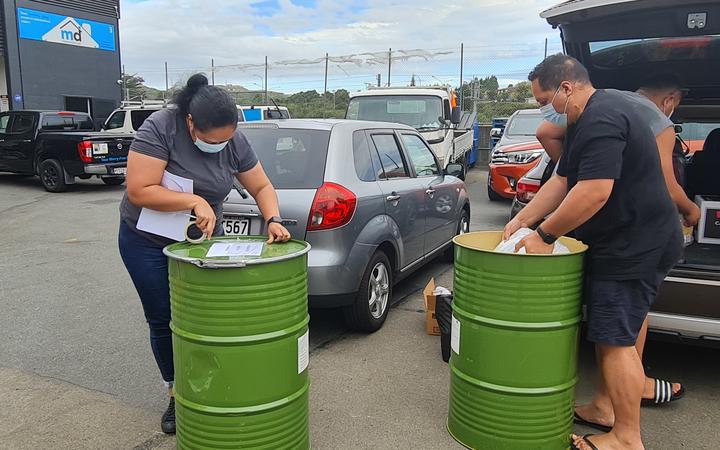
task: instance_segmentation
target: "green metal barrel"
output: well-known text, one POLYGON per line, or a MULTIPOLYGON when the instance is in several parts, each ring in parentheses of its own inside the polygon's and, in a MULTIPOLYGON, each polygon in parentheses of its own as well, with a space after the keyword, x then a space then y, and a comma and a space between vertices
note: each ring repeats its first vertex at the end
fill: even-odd
POLYGON ((164 248, 169 261, 175 379, 177 434, 177 448, 190 450, 221 449, 309 449, 308 356, 307 256, 310 245, 299 241, 268 245, 262 237, 238 238, 216 238, 200 244, 178 243, 164 248), (207 256, 211 248, 231 243, 240 245, 230 251, 233 256, 207 256))
POLYGON ((455 261, 450 398, 448 428, 452 436, 466 447, 479 450, 568 450, 572 431, 579 325, 581 318, 581 302, 585 245, 572 239, 561 238, 572 253, 561 255, 530 255, 499 253, 493 251, 501 239, 501 232, 480 232, 461 235, 455 238, 455 261))

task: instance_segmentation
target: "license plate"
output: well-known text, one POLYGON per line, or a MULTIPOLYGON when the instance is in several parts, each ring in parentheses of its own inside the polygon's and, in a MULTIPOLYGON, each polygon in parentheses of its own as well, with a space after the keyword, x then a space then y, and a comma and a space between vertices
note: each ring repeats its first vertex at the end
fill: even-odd
POLYGON ((127 169, 126 167, 122 167, 120 168, 113 168, 112 171, 113 174, 122 175, 126 175, 127 173, 127 169))
POLYGON ((249 235, 250 229, 250 219, 231 217, 225 216, 222 221, 222 225, 225 235, 231 236, 244 235, 249 235))

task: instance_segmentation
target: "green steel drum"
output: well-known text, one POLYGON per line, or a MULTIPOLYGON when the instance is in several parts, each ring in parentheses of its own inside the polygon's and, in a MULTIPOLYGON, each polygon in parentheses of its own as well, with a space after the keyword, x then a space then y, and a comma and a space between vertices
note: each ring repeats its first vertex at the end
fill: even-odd
POLYGON ((572 430, 579 327, 581 319, 581 302, 585 245, 569 238, 560 239, 572 252, 561 255, 528 255, 493 252, 501 240, 502 232, 477 232, 455 237, 455 263, 450 396, 448 428, 452 436, 466 447, 479 450, 555 450, 569 449, 572 430))
MULTIPOLYGON (((190 450, 221 449, 309 449, 308 356, 307 256, 310 245, 300 241, 263 245, 260 256, 237 256, 207 257, 208 251, 215 243, 258 246, 267 239, 262 237, 216 238, 199 244, 177 243, 165 248, 169 263, 175 379, 177 434, 177 448, 190 450)), ((252 254, 251 247, 235 254, 252 254)))

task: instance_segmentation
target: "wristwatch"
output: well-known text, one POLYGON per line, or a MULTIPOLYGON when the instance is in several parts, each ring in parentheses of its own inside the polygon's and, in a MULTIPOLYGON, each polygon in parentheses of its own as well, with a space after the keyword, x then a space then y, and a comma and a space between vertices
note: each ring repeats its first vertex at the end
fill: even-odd
POLYGON ((266 224, 269 225, 272 223, 277 223, 281 224, 283 223, 283 219, 281 217, 277 216, 272 216, 271 218, 267 220, 266 224))
POLYGON ((536 231, 538 234, 546 244, 553 244, 557 241, 557 237, 551 234, 545 233, 539 225, 536 229, 536 231))

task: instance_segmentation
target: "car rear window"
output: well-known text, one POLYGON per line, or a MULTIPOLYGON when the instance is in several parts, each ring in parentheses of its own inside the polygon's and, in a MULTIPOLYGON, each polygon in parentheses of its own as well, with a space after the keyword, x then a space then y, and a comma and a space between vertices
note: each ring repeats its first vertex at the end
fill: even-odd
POLYGON ((682 132, 679 134, 682 139, 686 141, 704 141, 713 130, 720 128, 720 123, 682 123, 682 132))
POLYGON ((133 129, 137 131, 148 117, 152 114, 158 110, 152 110, 142 109, 140 110, 131 110, 131 120, 133 129))
POLYGON ((65 114, 42 114, 41 130, 46 131, 72 131, 76 130, 89 131, 94 130, 94 123, 88 115, 72 113, 67 113, 65 114))
POLYGON ((661 38, 638 39, 590 42, 589 47, 594 66, 604 68, 616 68, 641 65, 642 64, 672 61, 707 61, 720 59, 720 36, 714 35, 706 35, 704 36, 661 38))
POLYGON ((323 183, 330 135, 330 131, 318 130, 292 129, 268 128, 246 128, 240 130, 247 138, 273 185, 277 189, 312 189, 320 187, 323 183))

